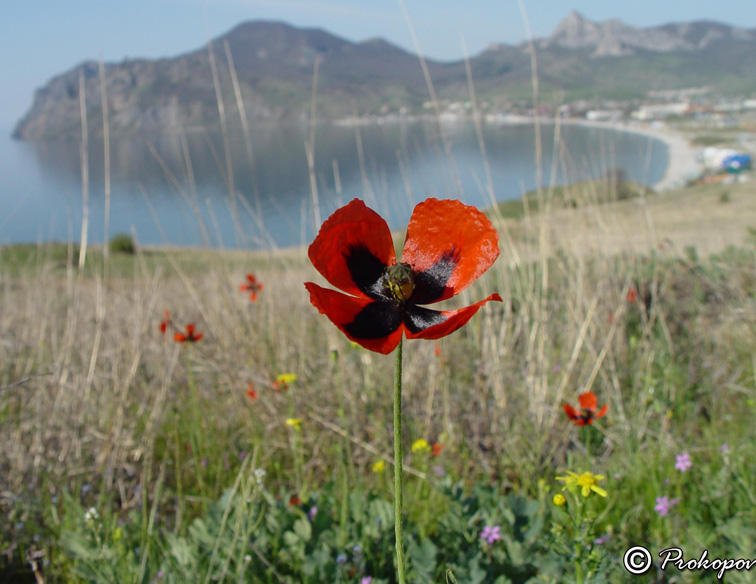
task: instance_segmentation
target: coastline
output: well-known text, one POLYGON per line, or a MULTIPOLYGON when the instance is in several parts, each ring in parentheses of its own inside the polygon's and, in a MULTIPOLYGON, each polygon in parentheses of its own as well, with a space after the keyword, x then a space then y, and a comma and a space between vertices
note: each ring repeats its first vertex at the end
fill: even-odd
POLYGON ((684 135, 666 126, 656 126, 615 122, 602 122, 579 119, 565 119, 558 122, 562 124, 578 125, 618 131, 637 134, 663 142, 668 147, 668 161, 664 176, 661 180, 651 186, 656 192, 661 192, 679 188, 685 186, 687 181, 700 175, 701 170, 697 160, 700 151, 691 145, 684 135))
MULTIPOLYGON (((541 124, 550 124, 575 125, 635 134, 663 142, 668 147, 668 160, 663 178, 649 186, 657 192, 672 190, 685 186, 689 180, 701 176, 701 168, 697 161, 700 149, 693 147, 684 135, 661 122, 653 122, 649 124, 637 122, 611 122, 593 121, 582 118, 549 118, 539 120, 541 124)), ((411 121, 428 121, 446 124, 455 124, 465 119, 455 115, 448 117, 442 116, 440 120, 435 116, 426 116, 351 118, 336 120, 335 125, 361 125, 380 124, 411 121)), ((537 120, 532 117, 511 114, 500 117, 493 124, 507 125, 534 124, 537 120)))

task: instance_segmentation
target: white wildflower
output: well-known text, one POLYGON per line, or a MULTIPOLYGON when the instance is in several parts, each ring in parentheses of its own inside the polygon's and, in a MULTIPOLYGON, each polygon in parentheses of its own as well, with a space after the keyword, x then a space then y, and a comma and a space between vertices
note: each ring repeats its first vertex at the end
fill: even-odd
POLYGON ((91 507, 90 509, 85 512, 84 517, 85 522, 90 526, 94 526, 100 519, 98 511, 95 507, 91 507))

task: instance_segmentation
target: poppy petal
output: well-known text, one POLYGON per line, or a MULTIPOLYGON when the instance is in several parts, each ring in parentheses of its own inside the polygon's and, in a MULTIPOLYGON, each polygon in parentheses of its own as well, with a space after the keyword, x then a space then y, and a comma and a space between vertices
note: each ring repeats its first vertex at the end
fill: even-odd
POLYGON ((581 394, 578 399, 581 409, 586 409, 592 411, 592 412, 596 410, 598 403, 597 397, 595 393, 591 392, 586 392, 581 394))
POLYGON ((321 313, 326 315, 349 339, 370 350, 386 354, 394 350, 401 340, 403 327, 401 309, 396 303, 375 301, 365 298, 356 298, 309 282, 304 284, 310 294, 310 301, 321 313))
POLYGON ((184 342, 188 339, 187 338, 184 334, 178 332, 174 334, 174 341, 179 342, 184 342))
POLYGON ((192 340, 196 342, 197 341, 201 340, 203 337, 203 333, 200 333, 193 336, 192 340))
POLYGON ((605 404, 595 415, 594 417, 597 418, 601 418, 605 416, 608 410, 608 405, 605 404))
POLYGON ((575 421, 582 419, 580 415, 571 405, 567 404, 563 404, 564 411, 569 419, 575 421))
POLYGON ((498 235, 490 220, 479 210, 455 200, 428 199, 416 206, 410 219, 402 257, 402 261, 408 263, 415 271, 420 273, 413 302, 422 303, 434 302, 450 298, 468 286, 491 266, 499 255, 498 235))
POLYGON ((386 221, 369 208, 360 199, 354 199, 350 203, 334 212, 322 225, 317 236, 309 248, 308 255, 313 265, 325 278, 329 283, 343 291, 360 297, 383 298, 381 280, 386 266, 394 264, 396 256, 390 231, 386 221))
POLYGON ((472 305, 460 309, 445 311, 437 311, 415 306, 406 307, 405 325, 407 337, 411 339, 419 338, 426 339, 437 339, 452 333, 467 323, 476 313, 482 305, 490 301, 503 301, 498 294, 494 293, 488 297, 472 305))

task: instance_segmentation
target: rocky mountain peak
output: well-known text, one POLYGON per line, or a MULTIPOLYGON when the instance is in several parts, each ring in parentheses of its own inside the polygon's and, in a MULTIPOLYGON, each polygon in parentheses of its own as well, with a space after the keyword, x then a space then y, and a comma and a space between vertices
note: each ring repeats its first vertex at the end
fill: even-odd
POLYGON ((634 54, 639 50, 656 52, 687 51, 697 49, 696 45, 673 29, 661 27, 649 28, 639 28, 630 26, 618 20, 609 20, 602 22, 594 22, 583 17, 580 13, 573 11, 559 24, 550 37, 544 40, 543 46, 557 46, 569 49, 592 49, 591 57, 621 56, 634 54))

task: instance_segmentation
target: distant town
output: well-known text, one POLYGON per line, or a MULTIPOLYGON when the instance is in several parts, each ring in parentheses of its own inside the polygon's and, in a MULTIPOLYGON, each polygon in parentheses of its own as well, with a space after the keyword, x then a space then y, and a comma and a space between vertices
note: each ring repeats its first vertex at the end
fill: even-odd
MULTIPOLYGON (((558 105, 541 103, 537 109, 527 102, 494 105, 489 101, 482 101, 477 109, 477 114, 487 124, 505 124, 532 123, 537 116, 543 121, 553 120, 611 126, 627 129, 673 131, 683 134, 701 149, 697 162, 701 171, 696 180, 707 182, 714 180, 748 180, 744 172, 752 169, 752 157, 756 152, 756 96, 736 98, 719 96, 711 86, 675 90, 649 91, 645 99, 620 100, 600 99, 575 101, 558 105)), ((435 103, 430 101, 425 102, 420 111, 411 111, 406 107, 392 113, 386 105, 379 114, 347 117, 336 121, 340 125, 380 124, 423 119, 440 119, 441 123, 450 124, 468 121, 476 115, 472 102, 443 99, 435 103)))
MULTIPOLYGON (((617 123, 641 122, 646 123, 658 122, 683 124, 686 128, 707 128, 730 129, 756 123, 756 97, 738 98, 717 96, 713 87, 674 90, 650 91, 645 99, 634 99, 625 101, 605 99, 579 100, 559 105, 541 103, 536 111, 530 102, 511 103, 503 106, 486 101, 480 102, 479 113, 486 123, 504 123, 531 122, 537 113, 541 117, 580 119, 592 122, 617 123)), ((414 118, 439 115, 442 121, 451 122, 467 119, 474 114, 473 102, 442 99, 436 104, 430 101, 425 102, 420 113, 403 107, 393 112, 385 105, 378 114, 367 114, 338 120, 343 124, 392 122, 410 117, 414 118)))

